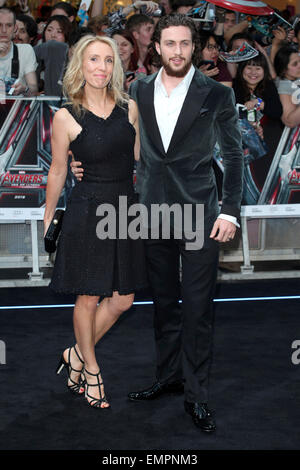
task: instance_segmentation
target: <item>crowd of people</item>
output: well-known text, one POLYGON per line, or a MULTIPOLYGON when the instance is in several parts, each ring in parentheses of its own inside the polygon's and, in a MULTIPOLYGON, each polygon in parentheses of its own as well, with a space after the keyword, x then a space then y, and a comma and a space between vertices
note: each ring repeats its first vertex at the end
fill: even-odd
MULTIPOLYGON (((158 3, 147 0, 138 0, 117 11, 102 15, 103 0, 95 0, 83 21, 79 21, 78 13, 72 5, 66 2, 59 2, 52 6, 42 6, 37 17, 30 11, 27 0, 19 0, 19 4, 13 9, 7 9, 1 0, 0 19, 1 38, 0 47, 0 79, 7 94, 30 96, 39 94, 62 97, 62 85, 63 77, 75 45, 84 34, 102 35, 111 37, 116 41, 124 72, 124 88, 126 92, 134 81, 158 71, 161 65, 151 40, 155 25, 161 16, 175 12, 190 16, 197 6, 196 0, 157 0, 158 3)), ((260 187, 266 175, 266 161, 270 162, 277 146, 284 126, 295 127, 300 123, 300 109, 295 101, 297 81, 300 77, 300 59, 298 54, 300 34, 300 23, 290 16, 287 9, 279 13, 294 27, 289 30, 279 26, 269 34, 265 35, 253 27, 248 18, 241 17, 236 12, 216 7, 216 18, 209 23, 196 21, 198 33, 197 46, 194 56, 194 64, 204 75, 234 89, 237 103, 244 105, 244 116, 247 120, 247 111, 251 117, 251 123, 260 140, 265 143, 268 153, 263 163, 259 161, 250 163, 257 166, 261 178, 260 187), (225 61, 221 53, 225 51, 234 54, 245 42, 258 51, 258 55, 250 60, 235 62, 225 61), (250 111, 255 111, 254 119, 250 111)))
MULTIPOLYGON (((53 96, 61 96, 62 91, 61 86, 63 75, 75 44, 85 34, 107 35, 114 38, 117 43, 123 66, 125 77, 124 84, 127 91, 132 81, 159 70, 160 64, 152 49, 151 39, 155 25, 161 15, 177 12, 189 15, 197 6, 196 0, 157 0, 158 4, 148 0, 138 0, 116 12, 102 15, 103 0, 95 0, 83 24, 79 20, 78 13, 72 5, 66 2, 60 2, 52 6, 43 6, 39 12, 41 16, 35 18, 28 5, 27 0, 20 0, 19 5, 11 9, 5 8, 5 2, 0 1, 1 55, 0 79, 7 83, 6 90, 10 89, 16 74, 9 67, 13 54, 12 43, 17 44, 19 55, 19 71, 17 77, 18 83, 14 87, 13 94, 21 94, 32 95, 40 93, 53 96)), ((240 87, 239 64, 226 62, 219 56, 222 51, 236 51, 245 41, 259 51, 259 57, 248 64, 262 69, 262 55, 267 60, 271 79, 275 81, 279 92, 283 109, 283 123, 289 125, 290 106, 288 83, 299 79, 300 73, 295 66, 291 74, 287 71, 289 64, 285 64, 285 71, 280 63, 280 53, 275 61, 276 55, 283 46, 293 48, 295 55, 299 48, 300 22, 289 32, 279 26, 273 33, 273 38, 266 37, 249 24, 248 19, 239 20, 238 14, 233 11, 217 8, 215 22, 208 23, 197 22, 198 32, 198 50, 194 58, 194 62, 204 74, 228 86, 233 86, 235 90, 240 87)), ((288 9, 280 13, 293 25, 295 19, 289 16, 288 9)), ((259 86, 255 86, 252 91, 259 94, 259 86)), ((247 107, 254 104, 247 98, 247 107)), ((260 104, 260 109, 264 114, 264 105, 260 104)), ((255 98, 263 99, 262 95, 255 98)), ((293 127, 296 122, 292 119, 293 127)), ((243 61, 240 66, 245 67, 243 61)))

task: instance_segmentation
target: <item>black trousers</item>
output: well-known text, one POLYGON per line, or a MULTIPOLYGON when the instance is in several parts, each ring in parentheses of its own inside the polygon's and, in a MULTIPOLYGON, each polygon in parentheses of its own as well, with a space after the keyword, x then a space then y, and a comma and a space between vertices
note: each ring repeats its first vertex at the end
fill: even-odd
POLYGON ((154 325, 157 360, 157 380, 162 383, 172 382, 183 378, 185 382, 185 400, 192 402, 208 402, 208 380, 212 349, 213 315, 213 297, 216 283, 218 260, 218 242, 207 238, 202 249, 196 251, 186 250, 185 242, 181 240, 146 240, 146 252, 148 276, 154 303, 154 325), (179 271, 180 255, 182 262, 182 278, 180 283, 179 271), (178 303, 182 297, 182 304, 178 303))

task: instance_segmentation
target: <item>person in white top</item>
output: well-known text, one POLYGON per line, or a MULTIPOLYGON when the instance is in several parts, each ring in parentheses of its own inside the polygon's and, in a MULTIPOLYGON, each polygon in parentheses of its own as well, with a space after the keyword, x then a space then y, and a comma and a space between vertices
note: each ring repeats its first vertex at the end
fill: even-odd
POLYGON ((0 8, 0 80, 5 88, 6 93, 17 95, 22 94, 28 96, 36 95, 38 92, 37 80, 35 71, 37 66, 37 63, 34 51, 31 45, 27 44, 14 44, 13 40, 16 29, 16 18, 14 12, 6 8, 0 8))

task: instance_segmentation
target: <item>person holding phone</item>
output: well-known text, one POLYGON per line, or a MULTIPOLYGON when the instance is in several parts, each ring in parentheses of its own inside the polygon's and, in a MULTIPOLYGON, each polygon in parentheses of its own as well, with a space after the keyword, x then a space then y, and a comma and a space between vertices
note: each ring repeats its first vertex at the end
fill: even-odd
POLYGON ((212 78, 226 86, 232 87, 232 78, 230 73, 225 62, 221 61, 220 56, 220 47, 217 40, 217 36, 210 32, 208 33, 202 31, 199 38, 200 40, 200 48, 199 67, 200 71, 208 77, 212 78))
MULTIPOLYGON (((241 112, 240 117, 247 119, 249 123, 253 126, 260 139, 257 142, 257 149, 262 143, 265 147, 265 155, 258 156, 251 161, 251 170, 255 175, 255 180, 257 187, 261 190, 263 187, 279 142, 283 128, 281 121, 283 110, 275 83, 270 74, 268 63, 264 55, 260 53, 257 57, 238 63, 237 74, 233 82, 233 89, 235 93, 237 103, 244 105, 245 110, 241 112)), ((242 131, 244 148, 248 148, 249 140, 249 134, 242 131)), ((245 199, 244 202, 256 204, 257 200, 255 199, 245 199)))
POLYGON ((122 30, 117 30, 112 34, 112 38, 114 39, 117 44, 120 57, 125 75, 124 87, 127 92, 131 83, 136 79, 147 75, 146 69, 140 61, 139 56, 137 44, 131 32, 127 30, 121 29, 122 30))

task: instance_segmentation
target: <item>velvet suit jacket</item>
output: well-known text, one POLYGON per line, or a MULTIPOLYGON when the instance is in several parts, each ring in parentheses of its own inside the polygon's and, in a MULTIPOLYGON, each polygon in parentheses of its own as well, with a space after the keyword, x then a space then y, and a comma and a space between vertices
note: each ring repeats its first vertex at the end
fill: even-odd
POLYGON ((135 100, 138 106, 141 143, 140 159, 137 169, 137 188, 140 202, 146 205, 149 210, 152 203, 160 204, 165 203, 170 205, 174 203, 187 204, 204 204, 205 225, 209 230, 220 212, 218 202, 217 189, 212 165, 215 142, 219 142, 224 162, 223 195, 221 212, 239 218, 242 193, 243 161, 243 153, 233 90, 207 77, 196 69, 182 108, 167 152, 165 152, 156 119, 154 105, 154 82, 157 74, 146 77, 133 83, 130 90, 131 97, 135 100))

